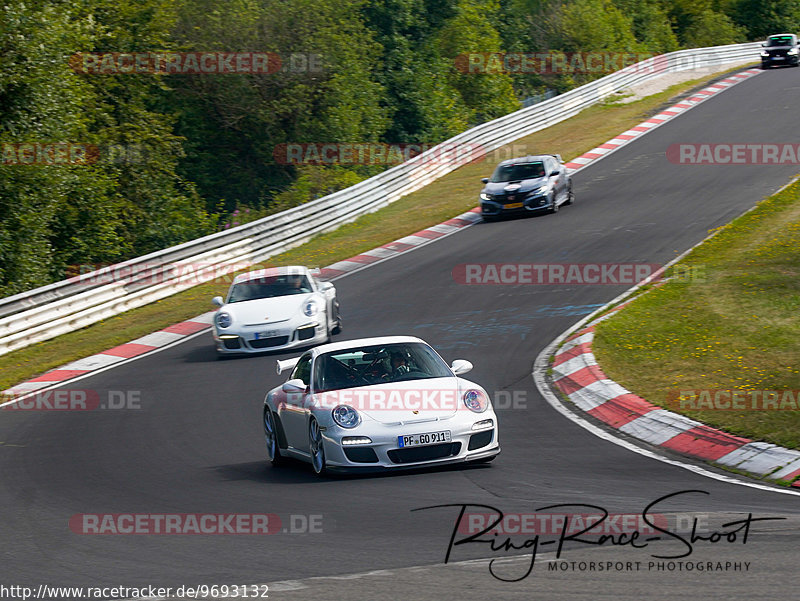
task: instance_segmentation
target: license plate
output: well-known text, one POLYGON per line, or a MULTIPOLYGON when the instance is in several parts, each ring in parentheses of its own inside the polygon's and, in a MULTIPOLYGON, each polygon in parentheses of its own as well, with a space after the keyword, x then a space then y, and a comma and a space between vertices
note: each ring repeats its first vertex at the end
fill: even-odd
POLYGON ((513 203, 505 205, 505 209, 511 209, 522 208, 524 203, 520 202, 518 203, 513 203))
POLYGON ((254 335, 256 340, 268 338, 276 337, 280 335, 280 331, 274 330, 270 330, 268 331, 258 332, 254 335))
POLYGON ((439 431, 441 432, 436 432, 402 436, 398 436, 398 446, 402 448, 414 446, 420 446, 450 442, 451 440, 451 431, 439 431))

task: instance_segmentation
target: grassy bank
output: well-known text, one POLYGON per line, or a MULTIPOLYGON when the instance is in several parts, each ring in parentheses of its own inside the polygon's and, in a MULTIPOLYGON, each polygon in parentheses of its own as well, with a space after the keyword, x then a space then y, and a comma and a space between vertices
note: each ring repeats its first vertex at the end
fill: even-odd
POLYGON ((690 276, 652 288, 612 318, 598 325, 593 349, 604 371, 614 380, 649 401, 734 434, 800 450, 800 411, 795 409, 800 382, 800 268, 800 181, 760 203, 757 207, 719 230, 717 234, 681 261, 690 276), (704 400, 719 399, 714 405, 700 405, 701 396, 684 393, 681 409, 680 390, 741 391, 737 410, 724 408, 730 395, 711 393, 704 400), (760 405, 763 391, 777 392, 767 410, 752 410, 753 401, 760 405))
MULTIPOLYGON (((628 104, 607 103, 589 108, 566 121, 516 141, 508 148, 495 152, 484 161, 464 166, 420 190, 375 213, 367 215, 328 234, 321 235, 310 242, 270 260, 271 265, 303 264, 313 267, 323 267, 443 221, 476 206, 481 177, 489 176, 499 158, 526 152, 557 152, 567 160, 583 153, 641 122, 683 94, 720 76, 716 74, 676 85, 662 92, 628 104)), ((212 309, 210 298, 227 290, 226 282, 211 282, 144 307, 136 309, 83 329, 0 357, 0 390, 53 368, 123 343, 212 309)))

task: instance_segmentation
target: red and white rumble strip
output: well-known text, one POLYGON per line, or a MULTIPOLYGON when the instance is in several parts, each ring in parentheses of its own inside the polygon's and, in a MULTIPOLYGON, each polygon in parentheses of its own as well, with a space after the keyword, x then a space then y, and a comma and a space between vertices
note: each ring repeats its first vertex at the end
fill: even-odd
POLYGON ((699 91, 690 97, 664 110, 636 126, 601 145, 566 163, 568 169, 575 171, 589 164, 610 152, 628 143, 646 133, 658 125, 670 120, 722 91, 755 75, 761 73, 761 69, 753 68, 734 74, 699 91))
MULTIPOLYGON (((729 434, 654 405, 629 391, 605 375, 592 352, 595 325, 625 306, 621 304, 611 312, 591 322, 568 338, 556 352, 552 367, 553 385, 568 397, 579 409, 609 426, 647 443, 694 458, 738 469, 771 479, 791 481, 800 476, 800 452, 761 442, 756 442, 729 434)), ((800 479, 791 485, 800 489, 800 479)))

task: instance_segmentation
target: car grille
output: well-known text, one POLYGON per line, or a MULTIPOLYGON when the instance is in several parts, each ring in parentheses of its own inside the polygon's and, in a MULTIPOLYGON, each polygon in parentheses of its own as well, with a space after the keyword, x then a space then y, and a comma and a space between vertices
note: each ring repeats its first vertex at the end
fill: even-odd
POLYGON ((299 328, 296 330, 297 334, 297 340, 307 340, 313 338, 315 334, 315 327, 306 327, 304 328, 299 328))
POLYGON ((378 463, 378 458, 373 448, 367 447, 344 447, 344 453, 348 460, 355 463, 378 463))
POLYGON ((289 337, 287 336, 281 336, 277 337, 273 337, 261 339, 254 340, 250 340, 249 343, 252 348, 260 349, 274 347, 278 346, 282 346, 288 343, 289 337))
POLYGON ((458 455, 461 449, 461 442, 453 442, 434 445, 389 450, 387 454, 389 458, 395 464, 410 463, 433 460, 458 455))
POLYGON ((480 448, 488 445, 492 441, 493 435, 493 430, 487 430, 487 431, 471 435, 468 445, 468 450, 472 450, 480 448))
POLYGON ((222 340, 223 344, 226 349, 232 350, 241 349, 241 342, 239 338, 227 338, 222 340))

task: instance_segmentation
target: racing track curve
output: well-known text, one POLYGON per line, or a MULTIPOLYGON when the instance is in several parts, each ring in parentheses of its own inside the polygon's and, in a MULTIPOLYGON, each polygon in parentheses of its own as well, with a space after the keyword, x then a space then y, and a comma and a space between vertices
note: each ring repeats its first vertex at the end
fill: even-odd
MULTIPOLYGON (((526 409, 499 409, 503 453, 492 465, 319 481, 304 464, 274 470, 266 464, 260 419, 263 391, 279 383, 274 361, 289 354, 216 361, 209 334, 82 381, 71 388, 141 391, 141 411, 11 412, 0 414, 1 581, 20 584, 167 586, 266 582, 437 563, 443 560, 454 514, 431 511, 411 513, 412 508, 445 503, 487 503, 508 512, 525 511, 550 503, 582 502, 602 505, 612 512, 637 513, 658 496, 685 489, 703 489, 709 497, 690 496, 670 507, 682 511, 797 514, 799 499, 711 480, 638 455, 595 437, 556 413, 538 394, 530 375, 533 359, 552 339, 592 309, 628 286, 463 286, 452 281, 451 270, 459 263, 513 262, 560 263, 666 262, 788 181, 796 168, 755 166, 721 167, 675 166, 663 154, 672 142, 789 142, 787 132, 800 131, 800 113, 795 107, 800 89, 800 69, 765 72, 726 91, 575 174, 576 203, 554 215, 481 225, 336 281, 346 325, 339 339, 388 334, 416 334, 434 345, 446 359, 467 358, 477 366, 469 376, 490 391, 516 391, 526 399, 526 409), (322 514, 324 533, 265 536, 83 536, 72 533, 67 524, 72 514, 122 512, 322 514)), ((727 547, 716 552, 722 556, 745 556, 755 562, 775 540, 763 534, 744 548, 727 547)), ((474 581, 468 597, 503 586, 483 572, 474 581)), ((765 580, 743 576, 733 592, 752 597, 765 580)), ((489 556, 485 548, 456 550, 453 560, 489 556)), ((800 538, 796 527, 780 540, 796 549, 800 538)), ((699 580, 694 590, 711 596, 711 580, 699 580)), ((658 584, 675 575, 650 574, 648 583, 658 584)), ((417 589, 415 599, 434 594, 417 589)))

